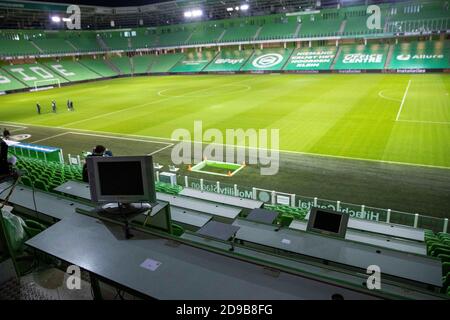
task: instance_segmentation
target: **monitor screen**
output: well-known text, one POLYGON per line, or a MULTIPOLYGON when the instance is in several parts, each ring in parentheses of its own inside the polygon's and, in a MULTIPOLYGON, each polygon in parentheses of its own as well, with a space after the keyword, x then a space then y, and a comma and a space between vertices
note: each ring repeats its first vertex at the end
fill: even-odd
POLYGON ((312 228, 323 230, 326 231, 333 233, 338 233, 341 223, 341 219, 342 215, 324 211, 317 210, 315 220, 312 228))
POLYGON ((154 182, 153 163, 151 156, 112 157, 93 156, 86 158, 88 171, 91 195, 92 202, 105 202, 128 203, 141 202, 156 203, 156 195, 154 182))
POLYGON ((310 231, 344 238, 345 236, 348 223, 349 216, 347 214, 330 210, 323 209, 317 208, 312 208, 310 213, 307 227, 307 231, 310 231))
POLYGON ((123 195, 144 195, 144 188, 143 183, 141 161, 125 161, 123 162, 100 162, 97 164, 100 181, 100 186, 101 194, 106 196, 123 195))

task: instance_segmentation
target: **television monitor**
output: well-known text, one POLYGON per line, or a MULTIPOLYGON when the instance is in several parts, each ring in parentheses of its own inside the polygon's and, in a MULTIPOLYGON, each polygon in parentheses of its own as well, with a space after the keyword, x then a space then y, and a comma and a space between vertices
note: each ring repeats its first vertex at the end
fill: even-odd
POLYGON ((346 214, 330 210, 322 209, 313 207, 310 213, 307 227, 307 231, 310 231, 333 236, 344 238, 346 233, 348 222, 349 216, 346 214))
MULTIPOLYGON (((110 203, 109 208, 114 209, 114 204, 120 204, 120 209, 124 212, 128 210, 135 211, 139 208, 143 208, 142 204, 156 204, 156 197, 153 168, 153 161, 151 156, 135 156, 113 157, 94 157, 86 158, 90 185, 91 198, 93 202, 100 203, 110 203)), ((109 206, 103 206, 105 210, 109 206)))

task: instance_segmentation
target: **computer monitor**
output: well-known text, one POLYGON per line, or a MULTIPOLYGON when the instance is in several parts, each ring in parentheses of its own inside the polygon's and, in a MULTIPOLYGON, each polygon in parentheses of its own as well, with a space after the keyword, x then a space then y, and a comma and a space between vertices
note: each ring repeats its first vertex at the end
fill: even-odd
POLYGON ((123 212, 136 210, 142 207, 143 202, 150 205, 156 203, 156 195, 154 182, 153 163, 151 156, 99 157, 94 156, 86 158, 88 172, 90 185, 91 199, 97 203, 113 203, 109 206, 103 206, 104 210, 109 208, 112 210, 120 204, 119 208, 123 212))
POLYGON ((347 228, 349 216, 346 214, 330 210, 322 209, 314 207, 311 210, 307 227, 307 231, 310 231, 333 236, 344 238, 347 228))

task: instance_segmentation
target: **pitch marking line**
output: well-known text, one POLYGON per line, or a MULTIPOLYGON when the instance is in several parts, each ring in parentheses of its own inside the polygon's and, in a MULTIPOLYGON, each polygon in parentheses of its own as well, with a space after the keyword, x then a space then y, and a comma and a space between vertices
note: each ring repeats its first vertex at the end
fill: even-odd
POLYGON ((397 102, 401 102, 401 100, 399 99, 388 97, 383 94, 384 91, 387 91, 385 90, 381 90, 378 94, 378 96, 384 99, 393 101, 397 102))
POLYGON ((41 139, 30 142, 31 143, 37 143, 52 139, 58 137, 63 136, 69 134, 69 132, 63 132, 65 133, 61 133, 51 136, 41 139))
POLYGON ((431 121, 427 121, 413 120, 397 120, 400 122, 418 123, 431 124, 435 124, 450 125, 450 122, 431 121))
MULTIPOLYGON (((162 102, 173 99, 177 98, 173 96, 171 96, 166 98, 142 104, 136 105, 123 109, 91 117, 91 118, 82 119, 77 121, 72 122, 59 126, 62 128, 66 128, 69 126, 100 118, 111 115, 135 109, 154 104, 162 102)), ((208 88, 204 88, 190 92, 191 93, 196 93, 210 89, 212 88, 210 87, 206 87, 208 88)), ((226 85, 230 85, 231 84, 227 84, 223 85, 212 87, 213 89, 222 87, 226 85)), ((240 83, 245 81, 249 81, 251 79, 245 79, 236 83, 240 83)))
POLYGON ((399 121, 399 118, 403 108, 404 104, 405 101, 411 84, 411 80, 409 80, 404 95, 398 112, 396 117, 396 121, 399 121))
POLYGON ((8 123, 0 122, 0 125, 5 126, 7 126, 16 127, 17 129, 10 130, 10 132, 14 132, 24 130, 27 128, 26 126, 14 125, 8 123))
MULTIPOLYGON (((281 153, 295 154, 315 156, 322 157, 352 160, 380 163, 409 166, 414 167, 424 167, 429 168, 450 170, 450 167, 432 165, 412 163, 394 161, 362 158, 333 155, 307 152, 287 150, 279 149, 281 150, 276 150, 264 148, 258 148, 260 149, 270 151, 277 151, 281 153)), ((131 137, 150 138, 159 140, 172 141, 176 143, 180 141, 167 138, 151 136, 140 135, 126 134, 121 134, 123 135, 131 137)), ((70 130, 82 131, 76 133, 81 134, 81 132, 91 132, 111 134, 113 135, 118 133, 110 132, 104 132, 91 130, 71 128, 70 130)), ((37 127, 66 129, 67 131, 68 128, 55 127, 51 126, 39 125, 28 125, 37 127)), ((235 146, 233 147, 240 148, 244 148, 251 149, 250 147, 242 146, 235 146)), ((10 122, 16 124, 22 124, 24 123, 10 122)), ((193 141, 195 143, 201 143, 203 142, 193 141)), ((115 138, 121 138, 116 136, 115 136, 115 138)), ((185 142, 191 142, 189 141, 182 141, 185 142)), ((257 147, 252 149, 258 149, 257 147)), ((143 140, 146 141, 151 141, 147 140, 143 140)))

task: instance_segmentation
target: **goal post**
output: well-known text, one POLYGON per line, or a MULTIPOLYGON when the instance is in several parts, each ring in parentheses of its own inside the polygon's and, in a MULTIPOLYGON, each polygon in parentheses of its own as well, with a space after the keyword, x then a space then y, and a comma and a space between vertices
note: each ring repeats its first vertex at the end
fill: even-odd
POLYGON ((54 78, 50 79, 40 80, 34 81, 34 89, 35 91, 49 89, 54 88, 55 84, 59 89, 61 86, 61 84, 59 79, 57 78, 54 78))

